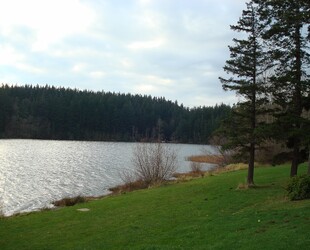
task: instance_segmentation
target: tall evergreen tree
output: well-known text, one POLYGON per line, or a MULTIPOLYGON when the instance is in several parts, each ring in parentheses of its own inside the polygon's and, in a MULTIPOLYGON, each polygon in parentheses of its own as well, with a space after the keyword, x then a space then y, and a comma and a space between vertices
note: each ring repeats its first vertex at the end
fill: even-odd
POLYGON ((260 15, 262 19, 267 25, 263 36, 265 40, 269 45, 269 53, 275 64, 274 73, 270 78, 270 91, 272 94, 272 100, 276 109, 273 112, 276 119, 274 134, 279 138, 286 141, 288 145, 292 150, 291 176, 296 176, 300 159, 300 150, 309 140, 309 134, 305 131, 309 131, 309 119, 303 115, 306 107, 310 104, 309 95, 309 66, 310 60, 308 47, 310 38, 310 2, 307 0, 298 0, 294 1, 288 0, 255 0, 260 6, 260 15))
POLYGON ((247 8, 243 12, 241 17, 236 25, 231 26, 231 29, 237 32, 241 32, 243 36, 247 35, 246 39, 233 39, 235 45, 229 46, 230 54, 230 59, 226 61, 224 69, 227 73, 235 76, 226 79, 219 77, 224 90, 232 90, 242 97, 242 99, 233 110, 231 119, 225 123, 222 131, 228 138, 227 148, 236 148, 238 152, 248 156, 248 172, 247 181, 248 185, 254 185, 254 172, 255 150, 261 139, 257 132, 259 128, 258 117, 263 111, 263 105, 266 101, 264 93, 264 81, 262 77, 268 66, 267 60, 261 44, 260 36, 262 29, 258 14, 258 6, 251 1, 247 4, 247 8))

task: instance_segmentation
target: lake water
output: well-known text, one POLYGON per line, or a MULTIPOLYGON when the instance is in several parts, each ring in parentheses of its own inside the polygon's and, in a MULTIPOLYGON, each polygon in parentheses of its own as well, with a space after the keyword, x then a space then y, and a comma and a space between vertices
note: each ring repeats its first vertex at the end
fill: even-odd
MULTIPOLYGON (((116 185, 123 184, 119 174, 125 170, 133 169, 132 158, 133 152, 137 143, 91 142, 79 141, 59 141, 37 140, 0 140, 0 211, 6 216, 16 213, 33 211, 47 207, 52 207, 51 202, 66 197, 71 197, 80 195, 85 196, 101 196, 109 193, 108 189, 116 185)), ((185 172, 190 170, 190 164, 186 159, 188 156, 201 154, 203 150, 213 150, 210 146, 179 144, 168 144, 177 154, 178 167, 177 172, 185 172)), ((213 166, 205 164, 204 168, 209 168, 213 166)))

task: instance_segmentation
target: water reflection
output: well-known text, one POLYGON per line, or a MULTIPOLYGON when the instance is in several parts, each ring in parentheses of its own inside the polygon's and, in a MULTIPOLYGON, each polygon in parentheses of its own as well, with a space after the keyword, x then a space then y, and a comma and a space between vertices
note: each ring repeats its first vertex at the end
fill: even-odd
MULTIPOLYGON (((108 188, 121 184, 121 180, 119 174, 123 169, 132 169, 132 154, 136 143, 93 142, 73 141, 20 140, 0 140, 0 205, 4 214, 9 215, 19 212, 24 212, 31 211, 51 206, 51 202, 65 197, 70 197, 79 195, 86 196, 99 196, 108 194, 108 188)), ((200 154, 203 146, 197 145, 173 144, 168 144, 175 149, 178 155, 178 172, 184 172, 189 170, 189 163, 185 160, 187 156, 200 154)), ((206 169, 212 165, 205 165, 206 169)))

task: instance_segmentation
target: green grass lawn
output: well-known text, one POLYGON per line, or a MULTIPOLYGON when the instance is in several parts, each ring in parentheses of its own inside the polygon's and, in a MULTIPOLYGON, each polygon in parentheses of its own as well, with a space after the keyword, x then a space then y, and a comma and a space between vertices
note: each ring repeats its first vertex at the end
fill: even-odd
MULTIPOLYGON (((237 186, 245 181, 246 174, 244 170, 226 173, 145 190, 141 190, 117 196, 108 197, 103 199, 57 210, 32 213, 0 219, 0 249, 266 249, 310 249, 310 200, 291 202, 286 197, 284 188, 288 180, 289 170, 288 166, 256 168, 255 172, 255 180, 258 187, 253 189, 237 190, 237 186), (90 212, 79 212, 77 208, 89 208, 90 212)), ((299 173, 306 173, 306 165, 301 165, 299 173)))

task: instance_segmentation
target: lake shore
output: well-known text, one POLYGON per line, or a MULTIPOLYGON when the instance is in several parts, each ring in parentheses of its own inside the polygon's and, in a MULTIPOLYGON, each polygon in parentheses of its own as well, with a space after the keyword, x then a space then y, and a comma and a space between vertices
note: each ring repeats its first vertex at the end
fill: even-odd
MULTIPOLYGON (((0 219, 0 239, 1 249, 122 249, 126 248, 135 249, 151 248, 164 249, 203 249, 207 248, 218 249, 306 249, 310 242, 307 232, 310 230, 310 200, 292 202, 287 199, 283 187, 288 180, 289 165, 282 166, 257 168, 256 173, 257 188, 239 189, 239 184, 245 181, 246 170, 242 170, 212 175, 169 184, 154 188, 145 189, 92 201, 74 206, 56 210, 39 212, 0 219)), ((301 164, 300 173, 307 172, 306 164, 301 164)))
MULTIPOLYGON (((59 200, 65 197, 86 196, 101 196, 109 193, 109 188, 114 187, 123 183, 120 177, 122 171, 131 170, 133 165, 131 160, 133 156, 133 151, 137 143, 98 142, 73 141, 18 140, 0 140, 0 157, 2 161, 0 168, 1 175, 0 180, 0 193, 2 209, 5 215, 10 215, 23 212, 28 212, 48 207, 54 201, 59 200)), ((177 157, 178 163, 178 172, 186 172, 190 170, 189 162, 186 161, 186 157, 201 152, 202 145, 172 144, 169 143, 168 147, 173 147, 178 153, 177 157)))

